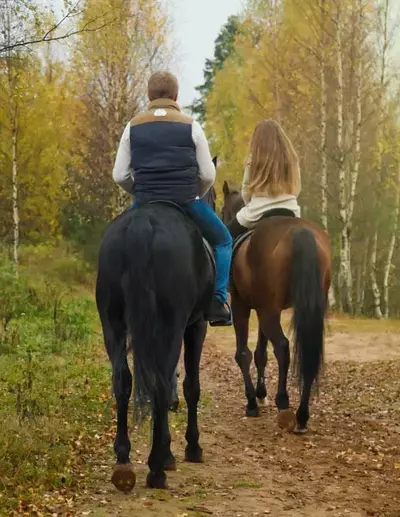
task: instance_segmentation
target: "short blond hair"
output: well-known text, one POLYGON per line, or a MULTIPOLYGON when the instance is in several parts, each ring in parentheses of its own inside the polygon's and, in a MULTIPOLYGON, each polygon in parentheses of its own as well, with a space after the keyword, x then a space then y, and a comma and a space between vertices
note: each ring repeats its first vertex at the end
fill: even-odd
POLYGON ((290 140, 280 125, 275 120, 267 119, 258 123, 253 133, 250 145, 249 154, 247 161, 248 173, 248 186, 247 190, 250 195, 256 195, 265 194, 269 196, 277 196, 283 194, 298 195, 300 191, 300 172, 298 156, 290 140))
POLYGON ((166 98, 176 100, 178 96, 179 88, 178 81, 175 75, 167 71, 160 71, 153 74, 150 78, 148 82, 148 97, 150 101, 153 101, 160 98, 166 98))

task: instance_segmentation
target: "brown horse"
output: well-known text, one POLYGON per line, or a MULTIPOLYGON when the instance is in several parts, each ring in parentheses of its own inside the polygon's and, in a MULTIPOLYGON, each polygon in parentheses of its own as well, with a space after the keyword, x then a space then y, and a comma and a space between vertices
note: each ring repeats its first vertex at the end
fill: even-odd
MULTIPOLYGON (((237 350, 235 357, 244 377, 248 416, 260 416, 257 400, 264 401, 267 395, 265 381, 265 369, 267 361, 267 343, 271 340, 279 367, 278 391, 275 400, 279 412, 277 421, 281 427, 301 433, 306 432, 309 415, 309 403, 312 386, 318 378, 323 359, 324 322, 331 279, 331 250, 328 234, 314 223, 300 218, 278 216, 259 220, 253 233, 239 248, 234 257, 232 267, 232 308, 237 350), (281 311, 293 307, 294 353, 294 370, 297 375, 301 392, 301 400, 296 415, 290 407, 287 389, 287 379, 290 360, 289 343, 281 328, 281 311), (251 308, 257 312, 259 327, 255 359, 258 375, 257 386, 255 390, 250 373, 252 354, 248 347, 249 320, 251 308)), ((233 187, 225 181, 222 217, 225 223, 231 221, 243 204, 239 188, 233 187)))

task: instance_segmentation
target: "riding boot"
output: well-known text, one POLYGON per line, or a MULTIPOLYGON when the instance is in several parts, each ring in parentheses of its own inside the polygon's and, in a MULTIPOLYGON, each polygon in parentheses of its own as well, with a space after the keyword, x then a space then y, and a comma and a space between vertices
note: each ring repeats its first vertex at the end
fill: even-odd
POLYGON ((232 316, 230 308, 228 304, 223 303, 215 297, 214 297, 205 315, 205 319, 209 322, 211 327, 220 326, 232 326, 232 316))

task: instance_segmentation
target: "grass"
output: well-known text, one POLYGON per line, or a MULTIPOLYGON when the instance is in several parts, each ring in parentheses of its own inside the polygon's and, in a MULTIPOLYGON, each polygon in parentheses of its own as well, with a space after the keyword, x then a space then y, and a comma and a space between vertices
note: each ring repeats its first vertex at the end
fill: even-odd
POLYGON ((249 481, 243 481, 238 481, 233 484, 233 488, 241 488, 258 489, 262 488, 262 484, 249 481))
MULTIPOLYGON (((12 266, 4 255, 0 257, 0 420, 2 424, 0 436, 0 515, 9 515, 10 511, 18 509, 32 515, 36 499, 48 492, 50 502, 52 492, 60 493, 78 489, 84 480, 85 472, 93 468, 88 458, 96 455, 100 437, 108 434, 107 442, 112 443, 109 434, 112 417, 111 393, 110 389, 111 375, 98 331, 98 321, 93 297, 79 285, 79 291, 73 288, 76 273, 59 278, 55 264, 42 270, 41 253, 38 262, 23 263, 17 279, 12 266), (34 274, 28 274, 30 267, 34 274)), ((77 266, 78 271, 86 270, 84 266, 77 266)), ((64 256, 63 265, 70 260, 64 256)), ((72 261, 75 265, 78 258, 72 257, 72 261)))

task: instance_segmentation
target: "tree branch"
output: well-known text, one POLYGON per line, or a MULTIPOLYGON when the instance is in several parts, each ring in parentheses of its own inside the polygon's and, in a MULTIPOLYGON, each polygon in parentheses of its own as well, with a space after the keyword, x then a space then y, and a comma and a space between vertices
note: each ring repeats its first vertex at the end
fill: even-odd
POLYGON ((78 0, 59 20, 42 35, 37 37, 18 41, 0 47, 0 54, 8 52, 20 48, 38 44, 59 41, 67 39, 77 34, 93 32, 100 30, 112 23, 116 20, 116 16, 106 20, 107 12, 87 22, 80 28, 66 30, 65 34, 56 35, 55 32, 67 21, 77 16, 83 12, 77 10, 81 0, 78 0))

